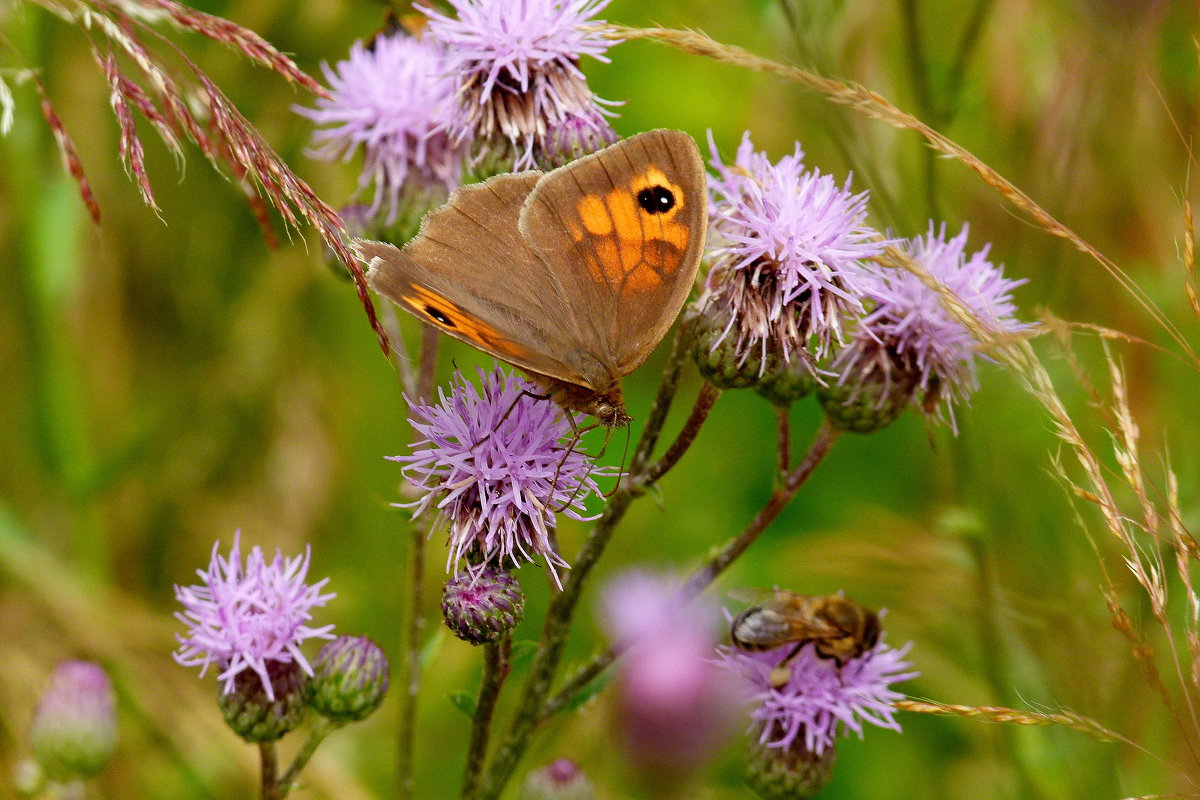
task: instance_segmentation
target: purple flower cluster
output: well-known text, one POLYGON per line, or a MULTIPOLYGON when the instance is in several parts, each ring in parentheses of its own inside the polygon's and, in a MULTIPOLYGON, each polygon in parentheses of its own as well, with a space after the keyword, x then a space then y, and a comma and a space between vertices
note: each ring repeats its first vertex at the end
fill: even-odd
POLYGON ((454 143, 448 129, 456 111, 455 92, 457 87, 443 44, 435 39, 398 34, 377 37, 370 45, 353 44, 348 59, 338 63, 336 69, 322 65, 331 97, 318 99, 316 109, 299 108, 295 110, 321 126, 314 135, 315 154, 322 158, 347 160, 361 148, 365 163, 358 179, 361 191, 374 184, 374 193, 367 212, 372 218, 386 207, 388 224, 395 220, 406 188, 452 190, 460 184, 464 149, 454 143))
POLYGON ((904 697, 890 688, 890 684, 915 678, 918 674, 904 658, 909 649, 909 644, 897 651, 882 643, 840 667, 833 660, 818 658, 811 644, 805 645, 797 656, 789 662, 791 674, 787 683, 777 688, 772 685, 772 671, 791 653, 792 645, 764 651, 749 651, 731 647, 719 647, 719 663, 744 678, 752 688, 754 705, 751 715, 760 743, 768 747, 787 749, 802 747, 809 752, 819 754, 832 747, 837 735, 852 732, 861 737, 864 723, 900 731, 891 703, 904 697))
MULTIPOLYGON (((936 409, 954 423, 952 403, 964 401, 979 385, 976 371, 977 341, 969 329, 947 309, 940 291, 928 285, 921 276, 902 268, 876 269, 864 294, 873 309, 861 319, 853 343, 840 353, 834 368, 841 384, 852 386, 868 378, 913 386, 914 397, 929 413, 936 409)), ((998 333, 1016 333, 1028 327, 1014 317, 1016 309, 1010 292, 1025 281, 1004 278, 1002 270, 988 261, 989 246, 967 254, 968 226, 948 240, 944 223, 936 232, 931 222, 927 234, 901 243, 901 247, 938 285, 948 291, 985 326, 998 333)))
POLYGON ((421 10, 429 16, 428 36, 446 45, 449 72, 457 77, 459 101, 453 126, 458 141, 474 142, 476 151, 495 150, 504 142, 513 159, 511 169, 519 170, 545 164, 542 154, 565 156, 574 148, 595 150, 615 139, 602 104, 591 92, 577 63, 585 55, 607 62, 605 52, 614 42, 603 35, 602 21, 594 18, 610 0, 449 0, 456 17, 423 6, 421 10))
POLYGON ((773 164, 764 153, 756 152, 746 133, 732 165, 723 163, 709 137, 718 178, 710 180, 712 228, 716 245, 710 252, 715 262, 706 286, 707 299, 721 308, 729 319, 727 332, 736 334, 736 347, 744 358, 752 351, 778 350, 788 359, 794 352, 811 348, 813 357, 824 357, 833 342, 841 342, 843 319, 848 312, 861 311, 868 278, 862 262, 882 253, 886 241, 866 223, 867 192, 852 194, 848 180, 841 186, 817 169, 805 170, 803 153, 798 144, 793 153, 773 164))
POLYGON ((609 468, 596 469, 590 457, 562 443, 572 427, 557 404, 537 398, 535 386, 496 367, 490 374, 479 369, 479 389, 456 372, 449 397, 440 390, 438 404, 410 402, 412 427, 422 436, 410 455, 390 458, 403 464, 403 474, 424 494, 418 501, 402 506, 414 508, 414 516, 436 508, 439 520, 450 523, 447 570, 469 555, 476 566, 511 561, 530 561, 541 554, 557 578, 556 568, 568 566, 555 550, 550 537, 558 512, 577 520, 595 519, 584 514, 587 495, 601 493, 593 477, 613 475, 609 468))
POLYGON ((233 690, 236 676, 249 669, 258 675, 269 700, 276 699, 268 671, 270 661, 282 664, 296 663, 309 676, 313 671, 298 646, 308 638, 332 639, 332 625, 310 627, 311 609, 324 605, 336 595, 320 593, 328 578, 309 585, 305 582, 312 551, 307 547, 304 555, 286 560, 279 551, 269 563, 258 546, 253 547, 243 564, 240 552, 240 530, 226 559, 219 555, 219 541, 214 545, 208 570, 197 570, 202 584, 186 587, 175 586, 175 596, 185 609, 174 616, 189 627, 186 635, 176 635, 181 647, 172 656, 180 665, 201 667, 202 676, 213 663, 220 669, 225 694, 233 690))

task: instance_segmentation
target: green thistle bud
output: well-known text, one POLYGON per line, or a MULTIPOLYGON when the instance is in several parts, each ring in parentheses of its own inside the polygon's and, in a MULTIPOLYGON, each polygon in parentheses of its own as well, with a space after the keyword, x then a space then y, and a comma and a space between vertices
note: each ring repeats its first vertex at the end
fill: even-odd
POLYGON ((818 386, 811 357, 805 352, 794 353, 786 360, 776 356, 770 357, 762 375, 754 386, 754 390, 776 406, 787 407, 811 393, 818 386))
POLYGON ((595 800, 596 793, 593 785, 576 763, 569 759, 562 758, 530 773, 524 784, 520 800, 595 800))
POLYGON ((753 790, 765 800, 805 800, 812 797, 830 781, 836 756, 835 752, 831 746, 819 755, 799 746, 788 748, 774 748, 754 742, 748 755, 746 766, 746 780, 753 790))
POLYGON ((759 380, 764 369, 762 351, 757 347, 739 347, 737 331, 728 328, 732 317, 717 304, 709 304, 705 310, 696 320, 696 333, 695 358, 701 377, 720 389, 739 389, 754 386, 759 380))
POLYGON ((498 640, 502 635, 516 627, 523 617, 525 597, 516 579, 507 571, 492 567, 486 567, 476 572, 464 569, 445 584, 441 608, 446 624, 458 638, 476 645, 498 640))
POLYGON ((260 676, 252 670, 244 670, 235 677, 233 691, 219 695, 218 704, 229 727, 245 741, 255 743, 274 742, 301 724, 307 709, 305 698, 308 678, 296 662, 267 661, 267 672, 275 699, 269 698, 260 676))
POLYGON ((116 736, 115 700, 109 679, 101 667, 85 660, 60 663, 51 676, 49 685, 35 712, 30 734, 30 743, 36 759, 51 780, 62 782, 92 777, 104 767, 115 748, 116 736))
POLYGON ((828 419, 835 426, 844 431, 867 434, 880 430, 895 421, 908 405, 916 385, 904 378, 903 373, 893 373, 890 380, 885 378, 880 371, 872 371, 856 382, 839 385, 832 379, 828 385, 818 387, 817 396, 828 419))
POLYGON ((314 711, 338 723, 361 721, 374 712, 382 703, 388 688, 389 663, 383 650, 367 637, 340 636, 322 647, 314 663, 314 675, 309 684, 309 702, 314 711))

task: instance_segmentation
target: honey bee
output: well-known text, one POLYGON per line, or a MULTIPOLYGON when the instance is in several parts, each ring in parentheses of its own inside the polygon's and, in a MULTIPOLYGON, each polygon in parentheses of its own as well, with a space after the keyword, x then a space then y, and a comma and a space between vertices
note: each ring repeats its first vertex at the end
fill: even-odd
POLYGON ((841 595, 808 596, 784 590, 775 590, 771 598, 743 610, 732 622, 730 635, 733 645, 745 650, 766 650, 794 644, 790 652, 771 672, 770 679, 772 686, 777 689, 785 685, 791 676, 790 663, 806 644, 812 643, 815 654, 821 658, 835 660, 839 670, 848 662, 874 647, 878 642, 881 630, 879 618, 876 613, 841 595))

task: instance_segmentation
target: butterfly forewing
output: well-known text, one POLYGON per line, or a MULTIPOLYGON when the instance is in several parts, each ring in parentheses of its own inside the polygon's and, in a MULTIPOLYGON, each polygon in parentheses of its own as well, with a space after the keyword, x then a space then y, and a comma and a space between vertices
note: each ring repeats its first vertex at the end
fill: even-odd
POLYGON ((679 312, 694 282, 706 230, 706 181, 699 151, 691 137, 679 131, 657 130, 631 137, 597 154, 575 161, 546 175, 530 193, 520 217, 521 232, 554 273, 572 301, 588 312, 582 323, 597 370, 614 381, 634 370, 661 340, 679 312))
POLYGON ((559 279, 519 233, 517 219, 524 201, 542 174, 531 172, 499 176, 458 190, 445 206, 427 216, 418 235, 400 250, 387 243, 356 240, 356 247, 369 266, 368 278, 373 288, 414 314, 451 335, 524 369, 586 386, 586 379, 558 355, 578 348, 569 333, 578 327, 574 308, 567 300, 559 279))

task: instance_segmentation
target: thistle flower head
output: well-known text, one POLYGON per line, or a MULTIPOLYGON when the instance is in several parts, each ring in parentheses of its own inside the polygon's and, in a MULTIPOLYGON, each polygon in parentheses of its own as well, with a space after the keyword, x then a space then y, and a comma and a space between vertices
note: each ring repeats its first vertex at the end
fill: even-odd
POLYGON ((322 65, 331 97, 318 99, 316 108, 296 108, 297 112, 314 121, 319 127, 313 137, 317 156, 328 159, 348 159, 361 148, 364 154, 364 166, 359 178, 360 191, 375 186, 368 210, 372 218, 387 209, 387 222, 395 221, 408 189, 448 191, 459 186, 464 156, 445 129, 454 112, 455 83, 441 42, 399 33, 377 37, 369 47, 358 41, 351 48, 349 58, 338 63, 335 69, 322 65))
POLYGON ((551 537, 558 513, 577 520, 587 520, 585 502, 588 494, 601 494, 594 477, 614 474, 608 468, 595 468, 590 457, 562 443, 572 429, 559 406, 535 396, 535 386, 496 367, 490 374, 479 369, 480 385, 478 389, 460 373, 455 374, 449 396, 440 389, 438 403, 410 402, 410 422, 421 437, 410 455, 390 458, 403 464, 403 475, 424 494, 416 501, 403 507, 415 508, 414 516, 435 508, 440 520, 449 523, 448 571, 468 556, 476 568, 495 563, 531 561, 540 554, 552 569, 568 566, 555 550, 551 537))
POLYGON ((449 0, 458 18, 422 6, 421 10, 429 16, 428 36, 446 45, 450 73, 458 77, 458 115, 452 126, 458 141, 473 141, 478 156, 491 152, 512 160, 511 170, 556 166, 570 149, 561 147, 563 141, 593 150, 612 142, 615 137, 605 117, 604 102, 593 96, 578 65, 584 55, 606 62, 605 51, 615 42, 604 37, 596 16, 609 0, 449 0))
POLYGON ((52 674, 47 688, 36 708, 30 733, 30 741, 34 754, 45 773, 53 780, 64 781, 91 777, 100 771, 107 762, 115 746, 117 733, 114 695, 111 684, 104 670, 97 664, 85 661, 68 661, 58 665, 52 674))
POLYGON ((616 694, 620 724, 618 728, 632 762, 658 776, 696 766, 712 755, 724 740, 736 715, 736 691, 731 692, 731 682, 712 660, 720 614, 705 602, 680 603, 677 583, 666 577, 643 572, 628 572, 610 581, 603 594, 604 624, 614 642, 628 649, 618 681, 616 694))
POLYGON ((303 555, 286 560, 279 551, 269 563, 258 546, 253 547, 243 563, 240 551, 240 530, 226 559, 219 554, 219 542, 214 544, 208 570, 198 570, 202 584, 186 587, 175 586, 175 595, 185 610, 174 615, 189 628, 186 635, 176 635, 181 647, 172 656, 183 666, 200 666, 202 676, 215 663, 226 694, 233 691, 235 678, 248 669, 258 676, 268 700, 276 699, 268 667, 273 663, 287 664, 295 662, 307 676, 313 672, 299 645, 308 638, 332 639, 332 625, 310 627, 311 609, 322 606, 336 595, 320 593, 328 578, 309 585, 305 582, 310 560, 310 548, 303 555))
MULTIPOLYGON (((879 394, 875 387, 895 387, 876 403, 891 402, 896 392, 907 393, 898 400, 902 404, 910 397, 931 414, 935 409, 954 425, 953 404, 965 400, 978 387, 976 338, 945 306, 941 294, 923 281, 921 276, 902 268, 878 269, 869 279, 866 296, 874 308, 860 320, 853 342, 839 354, 833 366, 838 385, 865 394, 879 394)), ((989 246, 968 255, 966 249, 968 230, 966 225, 958 235, 947 240, 945 224, 935 231, 932 222, 926 235, 902 242, 901 247, 923 270, 949 292, 988 329, 1001 333, 1016 333, 1028 326, 1016 319, 1011 291, 1025 281, 1004 279, 1002 269, 988 261, 989 246)))
POLYGON ((780 353, 785 359, 823 356, 833 342, 843 341, 842 318, 847 311, 861 310, 866 277, 860 261, 879 254, 886 243, 866 222, 867 193, 852 194, 848 180, 841 186, 817 169, 805 170, 801 146, 775 163, 754 148, 746 133, 732 165, 723 164, 709 135, 717 178, 710 180, 714 266, 706 282, 705 299, 724 324, 712 347, 731 337, 741 360, 753 356, 765 362, 769 354, 780 353))
POLYGON ((893 683, 910 679, 918 675, 904 659, 910 646, 895 650, 881 643, 839 667, 834 660, 819 658, 810 642, 788 664, 790 675, 785 685, 776 687, 772 680, 775 670, 792 653, 793 645, 763 651, 749 651, 733 647, 719 647, 719 663, 743 678, 753 690, 751 718, 760 744, 767 747, 790 749, 797 748, 819 755, 833 746, 836 736, 853 732, 861 737, 865 723, 900 731, 891 704, 904 696, 888 687, 893 683))

